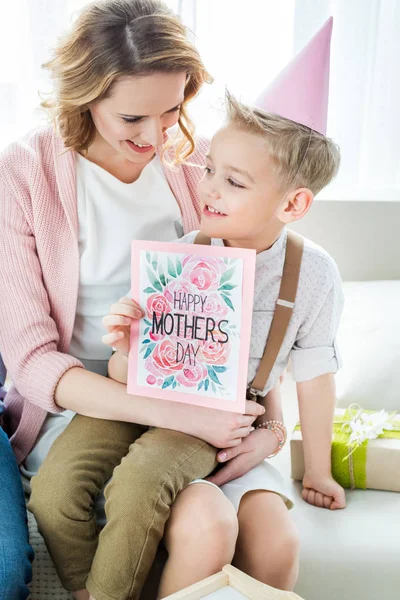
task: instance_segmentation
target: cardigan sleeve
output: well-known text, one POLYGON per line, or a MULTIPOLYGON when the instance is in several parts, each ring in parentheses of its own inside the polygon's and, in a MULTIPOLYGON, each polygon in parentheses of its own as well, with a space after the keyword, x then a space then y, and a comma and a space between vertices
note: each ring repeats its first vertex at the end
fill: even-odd
POLYGON ((43 281, 41 266, 36 247, 35 239, 22 208, 7 185, 5 172, 0 170, 0 352, 14 385, 20 394, 29 401, 50 412, 60 412, 64 410, 55 404, 54 397, 55 388, 63 374, 72 367, 83 367, 82 363, 73 357, 58 351, 59 335, 56 324, 51 315, 51 309, 47 293, 43 281))

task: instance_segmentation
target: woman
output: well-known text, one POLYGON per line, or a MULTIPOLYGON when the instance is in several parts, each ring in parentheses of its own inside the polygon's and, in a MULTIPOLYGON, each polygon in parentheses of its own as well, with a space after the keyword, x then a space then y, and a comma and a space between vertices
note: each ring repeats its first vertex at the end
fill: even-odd
MULTIPOLYGON (((196 185, 202 174, 207 143, 201 140, 194 149, 191 124, 186 112, 188 102, 210 78, 178 19, 161 3, 155 0, 111 0, 92 4, 84 10, 73 30, 57 48, 54 58, 47 66, 55 82, 55 96, 43 105, 52 112, 56 126, 30 134, 6 150, 0 162, 0 236, 3 289, 10 291, 0 299, 0 347, 14 384, 7 398, 14 433, 13 445, 24 474, 29 477, 37 472, 51 445, 75 413, 97 418, 174 429, 227 449, 237 446, 260 410, 256 404, 248 401, 245 415, 239 416, 209 409, 128 396, 125 387, 105 377, 109 353, 101 343, 101 317, 106 314, 110 303, 130 287, 130 239, 173 240, 183 224, 183 233, 197 228, 199 213, 196 185), (184 139, 174 144, 165 133, 177 123, 184 139), (183 165, 181 160, 190 155, 189 164, 183 165)), ((199 483, 185 490, 176 504, 166 540, 170 556, 161 589, 164 595, 218 570, 234 556, 237 532, 237 515, 231 503, 217 488, 199 483), (192 545, 193 555, 180 556, 185 542, 192 545), (210 552, 199 553, 198 534, 210 552), (188 540, 187 520, 192 523, 195 537, 188 540), (180 570, 181 559, 191 563, 180 570)), ((241 503, 243 535, 251 536, 251 518, 257 494, 248 494, 241 503)), ((237 564, 252 573, 252 553, 237 564)), ((257 459, 270 453, 269 447, 258 448, 257 459)), ((74 590, 77 598, 88 598, 86 590, 74 590)), ((239 538, 239 548, 249 540, 239 538)))

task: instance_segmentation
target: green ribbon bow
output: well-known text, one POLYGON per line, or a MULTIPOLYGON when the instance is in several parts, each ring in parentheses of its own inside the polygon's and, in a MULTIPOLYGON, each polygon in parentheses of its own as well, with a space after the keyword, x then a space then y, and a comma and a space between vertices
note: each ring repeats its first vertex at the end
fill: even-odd
MULTIPOLYGON (((372 415, 378 413, 378 411, 363 410, 358 404, 351 404, 342 415, 335 414, 333 428, 331 457, 333 478, 343 487, 352 489, 357 488, 362 489, 366 489, 367 485, 366 468, 368 439, 364 441, 360 442, 351 441, 353 429, 352 424, 363 415, 372 415)), ((383 432, 379 435, 371 435, 370 439, 382 438, 389 439, 400 439, 400 421, 393 420, 394 415, 388 415, 387 423, 388 421, 393 429, 386 429, 383 426, 383 432)), ((300 424, 296 424, 295 430, 299 431, 301 429, 300 424)))

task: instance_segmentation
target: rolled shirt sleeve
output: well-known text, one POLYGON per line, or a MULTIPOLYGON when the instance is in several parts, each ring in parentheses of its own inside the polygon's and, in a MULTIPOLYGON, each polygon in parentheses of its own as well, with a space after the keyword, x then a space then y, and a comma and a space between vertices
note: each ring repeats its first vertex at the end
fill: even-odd
POLYGON ((296 382, 307 381, 328 373, 335 373, 341 368, 342 363, 336 338, 344 303, 341 279, 336 265, 333 260, 328 263, 330 272, 327 279, 330 283, 326 294, 320 296, 320 306, 313 310, 305 320, 299 332, 291 352, 291 357, 293 368, 293 376, 296 382))

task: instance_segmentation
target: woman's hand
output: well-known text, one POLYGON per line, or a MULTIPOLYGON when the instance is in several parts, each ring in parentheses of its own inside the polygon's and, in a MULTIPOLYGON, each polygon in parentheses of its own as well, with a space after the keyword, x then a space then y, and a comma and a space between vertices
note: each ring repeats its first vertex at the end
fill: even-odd
POLYGON ((276 435, 271 431, 264 429, 256 429, 249 434, 239 445, 231 448, 227 447, 217 454, 217 460, 221 463, 227 463, 216 474, 207 478, 207 480, 219 486, 224 484, 245 474, 260 463, 271 454, 277 450, 278 443, 276 435))
POLYGON ((242 439, 247 437, 252 429, 252 424, 260 415, 264 414, 264 407, 253 401, 246 401, 245 414, 241 414, 215 409, 183 404, 179 407, 179 415, 174 418, 175 423, 173 428, 188 434, 199 438, 218 448, 231 448, 240 444, 242 439))
POLYGON ((124 297, 110 307, 110 313, 102 319, 102 324, 109 332, 102 337, 102 342, 107 345, 111 346, 124 353, 128 353, 130 348, 130 330, 132 321, 142 318, 145 315, 139 305, 130 298, 124 297))

